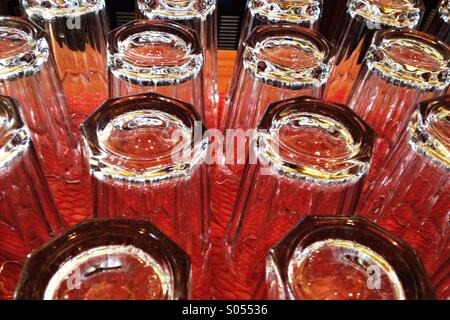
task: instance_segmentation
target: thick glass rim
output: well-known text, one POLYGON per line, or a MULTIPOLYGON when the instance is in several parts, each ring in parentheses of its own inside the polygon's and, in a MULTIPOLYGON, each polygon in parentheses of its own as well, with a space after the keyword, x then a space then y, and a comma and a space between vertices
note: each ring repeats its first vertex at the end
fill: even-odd
POLYGON ((167 264, 165 270, 171 276, 172 286, 171 299, 187 299, 189 295, 190 269, 191 264, 189 256, 176 244, 148 221, 137 219, 122 219, 98 219, 84 221, 61 234, 33 252, 28 258, 23 268, 14 296, 14 300, 43 300, 47 286, 54 275, 63 263, 80 254, 89 250, 104 246, 126 246, 130 245, 143 251, 161 264, 161 261, 167 264))
POLYGON ((369 170, 372 158, 375 138, 374 130, 368 125, 354 112, 346 106, 307 96, 303 96, 274 103, 268 106, 258 126, 253 142, 255 151, 263 163, 268 163, 277 172, 283 175, 321 185, 353 183, 362 178, 369 170), (292 123, 299 117, 311 118, 316 117, 321 120, 339 126, 339 130, 345 131, 343 135, 348 143, 352 145, 352 152, 334 159, 326 158, 327 162, 331 162, 334 166, 314 164, 318 158, 312 160, 311 155, 302 154, 284 143, 278 135, 279 129, 286 124, 292 123), (283 150, 290 154, 295 154, 295 157, 285 157, 283 150))
POLYGON ((402 285, 406 300, 436 299, 433 288, 417 252, 401 240, 379 226, 365 218, 358 216, 328 215, 311 215, 300 220, 287 236, 271 249, 267 261, 267 266, 276 266, 276 271, 283 283, 287 284, 284 289, 288 292, 291 298, 295 298, 294 291, 288 277, 289 266, 296 250, 301 250, 318 241, 332 239, 349 240, 369 248, 383 257, 393 268, 402 285))
POLYGON ((17 46, 13 46, 8 50, 0 52, 0 82, 5 82, 33 75, 40 71, 42 65, 48 61, 50 54, 49 47, 44 31, 32 22, 23 18, 15 17, 10 17, 0 16, 0 30, 7 34, 8 38, 12 41, 17 42, 17 46))
POLYGON ((36 16, 45 20, 51 20, 58 17, 66 17, 98 12, 105 9, 105 0, 80 0, 76 1, 70 0, 47 1, 27 0, 21 0, 21 5, 29 17, 33 17, 36 16))
POLYGON ((147 19, 154 20, 152 19, 171 20, 184 20, 199 19, 203 21, 207 19, 216 9, 216 0, 137 0, 137 7, 140 13, 147 19))
POLYGON ((323 4, 323 0, 306 0, 302 1, 290 0, 249 0, 247 6, 250 14, 266 20, 271 23, 291 23, 301 25, 311 25, 318 21, 322 13, 323 4))
POLYGON ((437 98, 425 101, 418 104, 409 124, 409 131, 411 135, 409 140, 409 144, 414 151, 426 157, 430 160, 437 166, 443 168, 446 172, 450 172, 450 137, 446 135, 445 128, 439 127, 436 128, 436 122, 448 122, 447 127, 450 126, 450 95, 437 98))
POLYGON ((197 33, 191 29, 172 22, 164 21, 135 20, 110 32, 108 39, 108 55, 107 59, 110 72, 117 78, 137 85, 150 86, 154 86, 180 84, 188 81, 198 76, 203 66, 203 53, 197 33), (137 47, 142 44, 142 39, 146 40, 147 38, 170 42, 176 50, 182 52, 173 57, 167 58, 162 65, 161 60, 161 56, 154 56, 152 61, 148 56, 144 59, 142 56, 136 57, 130 49, 137 47), (158 58, 158 64, 154 63, 156 58, 158 58))
POLYGON ((273 86, 295 90, 313 87, 320 87, 326 83, 334 60, 335 50, 334 46, 319 33, 313 30, 298 26, 290 25, 263 25, 255 28, 250 35, 244 42, 243 62, 245 70, 258 80, 273 86), (275 54, 267 53, 268 50, 283 47, 300 52, 314 59, 315 63, 305 66, 292 66, 292 60, 283 62, 277 61, 281 57, 275 54))
POLYGON ((158 182, 188 175, 204 160, 208 147, 208 138, 206 132, 206 127, 198 114, 190 104, 156 94, 148 93, 108 100, 91 115, 81 126, 82 137, 89 161, 92 174, 100 179, 111 178, 118 182, 137 183, 158 182), (155 157, 138 157, 115 153, 106 148, 98 134, 122 115, 134 113, 160 112, 169 115, 181 123, 190 132, 189 145, 183 145, 179 148, 167 150, 155 157))
POLYGON ((396 28, 396 29, 405 28, 414 29, 421 21, 425 8, 422 0, 403 0, 403 7, 400 3, 393 4, 392 2, 384 3, 387 0, 348 0, 347 6, 347 10, 351 17, 363 20, 367 25, 371 29, 396 28))
POLYGON ((369 70, 373 71, 388 82, 393 84, 427 91, 436 90, 444 90, 450 83, 450 47, 439 39, 431 35, 418 31, 406 29, 400 30, 381 30, 376 33, 371 46, 367 53, 366 62, 369 70), (397 52, 400 47, 402 48, 402 52, 408 52, 404 49, 410 49, 416 54, 420 51, 422 56, 429 60, 420 67, 412 53, 410 57, 404 57, 397 52), (392 48, 398 50, 392 53, 392 48))

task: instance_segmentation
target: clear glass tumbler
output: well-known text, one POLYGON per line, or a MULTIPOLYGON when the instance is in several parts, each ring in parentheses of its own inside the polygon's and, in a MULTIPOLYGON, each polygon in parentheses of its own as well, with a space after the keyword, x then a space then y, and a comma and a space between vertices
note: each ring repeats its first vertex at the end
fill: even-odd
POLYGON ((52 240, 31 255, 24 266, 15 295, 15 300, 180 300, 189 298, 190 282, 190 265, 189 256, 165 235, 147 221, 123 219, 87 220, 52 240))
POLYGON ((347 103, 353 85, 363 65, 364 60, 373 38, 376 31, 382 29, 397 29, 406 28, 413 29, 419 26, 424 11, 424 7, 421 0, 403 0, 399 1, 385 0, 349 0, 347 4, 347 14, 345 23, 338 41, 338 49, 335 62, 325 94, 325 99, 341 103, 347 103))
POLYGON ((21 18, 11 17, 0 17, 0 94, 12 97, 18 101, 23 119, 29 129, 38 156, 57 205, 61 213, 68 222, 76 221, 85 217, 86 193, 82 181, 82 173, 81 154, 60 81, 48 43, 42 30, 30 21, 21 18))
POLYGON ((410 244, 420 254, 429 274, 434 274, 440 266, 442 260, 448 259, 450 214, 450 96, 445 96, 420 103, 412 117, 408 127, 393 147, 392 153, 383 169, 378 172, 378 176, 374 181, 375 186, 359 206, 358 213, 373 220, 398 237, 410 244))
POLYGON ((305 96, 274 103, 270 105, 263 116, 253 140, 253 149, 258 160, 257 164, 247 163, 226 239, 226 251, 232 269, 229 275, 240 288, 234 288, 233 292, 240 298, 247 298, 254 293, 256 282, 264 271, 264 259, 269 249, 282 239, 289 229, 303 217, 313 214, 353 214, 357 203, 361 186, 370 164, 374 140, 374 132, 348 107, 305 96))
POLYGON ((348 105, 354 110, 369 124, 373 127, 377 135, 376 149, 369 176, 366 182, 365 191, 369 192, 374 186, 374 180, 378 175, 394 144, 407 126, 410 116, 418 102, 424 99, 442 95, 450 83, 449 71, 450 55, 449 47, 431 35, 412 30, 384 30, 377 33, 367 55, 366 61, 352 91, 348 105))
POLYGON ((450 43, 450 2, 447 0, 441 0, 436 14, 427 32, 431 34, 435 35, 440 39, 448 44, 450 43))
POLYGON ((94 209, 94 216, 102 218, 140 218, 149 220, 187 252, 192 259, 193 271, 194 298, 208 298, 210 283, 208 268, 209 242, 209 205, 207 168, 203 160, 207 152, 208 142, 206 130, 200 117, 191 105, 155 94, 144 94, 108 100, 82 124, 82 135, 84 139, 86 156, 89 160, 93 187, 94 209))
POLYGON ((30 138, 28 130, 22 122, 16 102, 11 97, 0 96, 0 245, 0 299, 11 299, 18 279, 21 266, 24 262, 27 255, 34 249, 49 240, 52 234, 60 231, 63 225, 56 209, 30 138))
POLYGON ((213 195, 211 205, 215 220, 222 224, 224 230, 229 222, 245 164, 248 160, 248 151, 252 133, 266 107, 271 103, 297 96, 306 95, 321 97, 328 78, 329 72, 333 59, 334 49, 330 43, 317 32, 303 27, 290 25, 266 25, 255 28, 250 36, 243 44, 243 61, 236 69, 235 80, 235 86, 229 102, 222 111, 219 129, 225 129, 225 151, 220 150, 216 153, 217 165, 212 168, 211 176, 214 183, 210 185, 213 195))
POLYGON ((204 81, 204 100, 207 128, 217 128, 218 106, 219 96, 217 78, 217 54, 218 46, 217 23, 217 4, 216 0, 136 0, 138 13, 137 17, 152 20, 163 20, 175 22, 196 31, 203 49, 204 65, 202 72, 204 81))
POLYGON ((243 60, 237 71, 235 91, 230 94, 229 110, 224 111, 228 113, 222 117, 226 120, 225 129, 254 129, 265 108, 273 102, 301 95, 308 95, 321 98, 329 75, 329 70, 334 58, 334 49, 330 43, 317 32, 303 27, 288 25, 268 25, 255 28, 243 44, 243 60))
POLYGON ((406 244, 375 224, 359 217, 337 216, 310 216, 305 218, 291 230, 281 242, 271 249, 266 262, 266 278, 261 281, 262 285, 260 292, 265 298, 279 300, 426 300, 435 299, 434 289, 417 254, 406 244))
POLYGON ((203 83, 203 76, 201 72, 203 65, 203 58, 201 46, 195 31, 171 22, 161 21, 135 20, 111 32, 108 41, 108 62, 109 68, 110 98, 116 98, 135 94, 151 92, 163 95, 189 103, 195 107, 204 120, 204 111, 203 96, 204 92, 203 83))
POLYGON ((250 36, 252 30, 257 26, 271 24, 291 24, 298 25, 317 30, 322 11, 322 0, 249 0, 247 3, 247 8, 241 31, 240 43, 241 43, 250 36))
POLYGON ((290 24, 297 25, 317 30, 322 12, 322 0, 249 0, 247 3, 247 8, 242 25, 235 65, 233 77, 230 81, 228 88, 227 104, 229 104, 230 94, 236 90, 236 87, 238 74, 237 70, 242 63, 243 55, 243 42, 249 37, 251 33, 257 26, 279 24, 290 24))
POLYGON ((21 4, 24 15, 37 24, 47 32, 57 67, 64 89, 73 121, 77 129, 82 122, 107 98, 106 36, 108 31, 108 24, 104 0, 63 0, 53 1, 29 0, 21 0, 21 4))

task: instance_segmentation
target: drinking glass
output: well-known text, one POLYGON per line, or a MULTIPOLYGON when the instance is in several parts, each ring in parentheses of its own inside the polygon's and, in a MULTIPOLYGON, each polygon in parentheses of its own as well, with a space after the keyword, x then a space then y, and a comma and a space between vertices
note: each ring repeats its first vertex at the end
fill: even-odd
POLYGON ((31 255, 24 266, 15 295, 16 300, 180 300, 189 298, 190 261, 189 256, 165 235, 147 221, 141 220, 115 219, 105 220, 86 220, 52 240, 31 255))
POLYGON ((358 213, 369 218, 385 228, 390 232, 407 242, 420 254, 429 274, 434 274, 438 269, 442 259, 448 258, 450 211, 450 181, 449 177, 450 167, 450 96, 444 96, 435 99, 424 101, 418 105, 407 128, 395 144, 384 168, 378 172, 378 176, 374 181, 374 187, 367 196, 365 200, 360 203, 358 213))
POLYGON ((447 0, 441 0, 436 14, 428 30, 428 33, 435 35, 440 39, 448 44, 450 43, 450 2, 447 0))
POLYGON ((236 86, 230 97, 229 110, 227 110, 225 129, 254 129, 262 113, 269 103, 302 95, 308 95, 321 98, 324 87, 328 79, 329 72, 334 56, 334 49, 330 43, 316 31, 297 26, 287 25, 268 25, 255 28, 243 44, 243 59, 241 65, 237 69, 236 86))
POLYGON ((138 13, 137 14, 138 18, 153 20, 163 20, 175 22, 185 27, 196 31, 203 49, 204 65, 202 71, 204 82, 204 102, 207 128, 217 128, 218 106, 219 96, 217 78, 217 52, 218 48, 217 21, 217 4, 216 0, 136 0, 138 13))
POLYGON ((192 259, 193 271, 194 298, 207 298, 210 285, 208 268, 209 250, 209 205, 207 169, 204 160, 208 145, 205 126, 192 105, 155 94, 143 94, 108 100, 82 124, 81 130, 84 141, 86 156, 89 160, 94 199, 93 208, 95 217, 106 218, 140 218, 149 220, 188 253, 192 259))
POLYGON ((86 193, 82 181, 81 153, 67 106, 60 80, 57 74, 53 58, 43 31, 31 22, 22 18, 12 17, 0 17, 0 94, 12 97, 18 101, 23 119, 30 131, 35 148, 56 203, 63 217, 70 223, 85 217, 86 193))
POLYGON ((247 159, 250 137, 266 107, 271 103, 296 96, 305 95, 321 97, 328 78, 329 72, 333 59, 334 49, 330 43, 317 32, 303 27, 290 25, 266 25, 255 28, 250 36, 243 44, 243 59, 241 63, 235 70, 235 86, 229 102, 222 111, 219 129, 225 129, 226 136, 224 142, 226 150, 216 153, 217 165, 212 167, 211 176, 214 182, 211 186, 214 196, 211 204, 215 220, 220 222, 225 230, 232 212, 232 205, 235 200, 243 170, 247 159), (243 137, 239 140, 240 133, 243 137))
POLYGON ((28 130, 22 122, 16 102, 10 97, 0 96, 0 244, 0 299, 11 299, 18 279, 21 267, 27 255, 34 249, 48 240, 52 234, 61 230, 63 224, 56 209, 38 160, 28 130))
POLYGON ((242 25, 235 65, 235 69, 233 73, 233 77, 230 81, 228 88, 228 92, 227 103, 229 103, 229 95, 236 90, 237 79, 238 75, 237 71, 242 62, 243 54, 243 50, 242 46, 244 41, 249 37, 253 29, 258 26, 276 24, 290 24, 297 25, 317 30, 322 12, 322 0, 250 0, 247 3, 247 8, 242 25))
POLYGON ((21 4, 24 15, 46 31, 68 102, 70 113, 77 129, 82 122, 107 98, 106 36, 108 31, 108 24, 104 0, 60 0, 56 1, 26 0, 21 0, 21 4))
POLYGON ((354 110, 369 124, 373 127, 377 135, 376 149, 371 169, 364 189, 366 195, 374 186, 374 182, 391 151, 392 147, 407 126, 411 114, 417 103, 421 100, 441 95, 450 83, 449 70, 450 56, 449 47, 431 35, 412 30, 384 30, 377 33, 367 55, 366 61, 351 94, 348 105, 354 110))
POLYGON ((266 277, 262 282, 261 291, 268 299, 308 300, 426 300, 435 299, 433 287, 417 254, 405 243, 393 236, 383 229, 367 220, 358 217, 338 216, 310 216, 305 218, 291 230, 282 241, 270 250, 266 263, 266 277))
POLYGON ((160 94, 192 104, 204 120, 203 93, 203 76, 201 72, 203 64, 203 58, 201 46, 196 33, 192 30, 177 24, 165 21, 136 20, 111 32, 108 41, 108 54, 110 97, 114 98, 141 93, 152 92, 160 94))
POLYGON ((256 281, 263 273, 264 258, 270 248, 281 239, 294 224, 302 218, 311 214, 353 214, 356 206, 362 181, 369 168, 374 140, 373 131, 353 112, 347 107, 310 97, 303 96, 271 104, 262 118, 253 139, 253 151, 258 160, 256 164, 248 163, 245 168, 232 218, 227 230, 226 249, 231 269, 230 277, 242 288, 237 288, 232 292, 246 298, 254 293, 256 281))
POLYGON ((241 33, 240 42, 241 43, 248 38, 254 28, 261 25, 274 24, 291 24, 298 25, 317 30, 323 7, 322 0, 252 0, 247 1, 247 8, 244 19, 241 33))
POLYGON ((385 0, 349 0, 347 4, 347 14, 344 26, 338 41, 338 48, 335 62, 325 94, 325 98, 329 100, 341 103, 347 103, 348 99, 351 98, 350 92, 355 81, 362 67, 368 49, 377 30, 409 28, 413 29, 419 26, 424 11, 424 7, 421 0, 403 0, 399 1, 385 0))

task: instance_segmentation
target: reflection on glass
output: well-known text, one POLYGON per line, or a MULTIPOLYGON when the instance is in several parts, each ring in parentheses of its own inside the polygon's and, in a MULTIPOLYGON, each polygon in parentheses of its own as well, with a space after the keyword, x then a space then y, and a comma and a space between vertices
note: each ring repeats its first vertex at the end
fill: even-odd
POLYGON ((76 128, 100 105, 107 96, 106 51, 106 37, 108 30, 108 24, 104 0, 80 0, 76 1, 68 0, 49 1, 33 0, 21 0, 24 15, 41 27, 46 31, 68 102, 70 112, 76 128))
POLYGON ((329 84, 326 89, 325 98, 329 100, 341 103, 346 103, 352 96, 350 92, 362 67, 368 49, 377 30, 401 29, 403 28, 414 29, 418 26, 424 11, 424 7, 421 0, 403 0, 399 1, 385 0, 349 0, 347 4, 347 15, 344 28, 341 30, 341 34, 338 41, 338 48, 335 65, 331 74, 329 84))
POLYGON ((123 218, 140 218, 149 220, 190 255, 193 266, 193 298, 208 298, 210 285, 209 270, 209 200, 207 184, 207 170, 204 160, 208 147, 208 140, 205 127, 198 114, 191 105, 155 94, 144 94, 108 100, 81 125, 87 159, 90 164, 91 181, 93 185, 94 217, 123 218))

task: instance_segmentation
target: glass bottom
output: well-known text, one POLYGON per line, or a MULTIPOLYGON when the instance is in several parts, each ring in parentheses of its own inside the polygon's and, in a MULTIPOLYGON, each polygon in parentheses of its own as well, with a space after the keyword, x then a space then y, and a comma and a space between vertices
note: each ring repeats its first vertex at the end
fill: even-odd
POLYGON ((405 297, 402 286, 394 270, 384 258, 369 248, 354 242, 336 239, 330 239, 313 243, 306 248, 298 247, 291 261, 288 269, 290 285, 293 289, 296 299, 307 300, 403 300, 405 297))
POLYGON ((64 263, 51 279, 46 289, 44 299, 49 300, 167 300, 170 286, 170 278, 152 257, 143 251, 133 246, 122 246, 114 245, 94 248, 84 252, 64 263))

